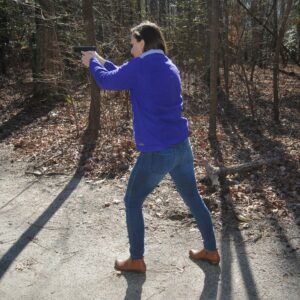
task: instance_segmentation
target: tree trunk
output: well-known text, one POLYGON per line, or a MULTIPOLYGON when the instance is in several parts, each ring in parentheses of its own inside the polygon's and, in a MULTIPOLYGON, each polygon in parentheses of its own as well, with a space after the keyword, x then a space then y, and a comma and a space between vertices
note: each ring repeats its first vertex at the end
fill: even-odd
POLYGON ((165 27, 167 23, 166 22, 167 17, 168 19, 167 13, 167 9, 168 1, 162 1, 160 0, 159 3, 159 25, 165 27))
POLYGON ((285 33, 287 20, 291 10, 293 0, 287 0, 286 5, 284 12, 282 12, 283 15, 280 28, 278 33, 278 20, 277 16, 278 10, 278 0, 274 0, 274 23, 275 45, 275 50, 273 66, 273 105, 274 121, 277 123, 281 122, 280 121, 279 102, 278 80, 279 68, 279 58, 281 46, 283 39, 285 33))
MULTIPOLYGON (((240 1, 242 0, 237 0, 238 4, 245 9, 250 16, 264 28, 268 32, 275 38, 274 30, 271 30, 267 25, 266 26, 267 22, 263 23, 260 19, 253 15, 251 12, 243 2, 240 1)), ((300 64, 299 62, 289 49, 286 46, 281 43, 280 47, 284 50, 293 61, 293 62, 299 66, 300 66, 300 64)))
MULTIPOLYGON (((257 62, 258 57, 261 57, 260 48, 260 33, 256 25, 256 21, 252 18, 251 19, 251 45, 250 49, 251 53, 251 69, 250 82, 253 82, 254 77, 254 73, 257 62)), ((252 1, 250 10, 252 14, 253 15, 257 15, 260 13, 260 9, 259 9, 257 0, 253 0, 255 1, 252 1)), ((261 30, 264 31, 264 29, 261 30)))
POLYGON ((140 9, 141 21, 143 21, 146 17, 147 9, 146 5, 145 0, 138 0, 139 3, 140 1, 140 9))
POLYGON ((300 1, 298 2, 297 11, 297 20, 298 18, 297 27, 297 38, 298 44, 296 58, 299 62, 300 58, 300 1))
POLYGON ((204 47, 204 81, 209 88, 210 84, 210 38, 211 18, 211 1, 209 0, 207 0, 206 3, 207 16, 208 16, 207 20, 207 24, 205 32, 204 47))
POLYGON ((0 10, 1 27, 0 36, 0 62, 1 60, 0 72, 1 74, 6 75, 7 71, 7 63, 6 58, 7 50, 7 46, 9 42, 8 23, 8 19, 7 12, 8 8, 5 0, 2 5, 4 6, 0 10))
POLYGON ((229 42, 228 38, 229 30, 229 17, 228 6, 228 2, 229 1, 225 0, 223 2, 224 8, 223 6, 224 16, 224 23, 223 42, 223 55, 224 75, 224 79, 225 89, 227 101, 231 100, 230 99, 229 90, 229 46, 228 48, 229 42))
MULTIPOLYGON (((97 139, 99 133, 100 125, 100 95, 99 90, 94 80, 91 76, 91 100, 89 113, 88 126, 84 135, 83 140, 84 143, 93 144, 97 139)), ((84 27, 87 37, 86 42, 89 45, 96 45, 95 30, 93 10, 93 0, 83 0, 82 3, 84 27)))
MULTIPOLYGON (((141 0, 137 0, 134 6, 133 7, 134 9, 135 6, 136 10, 136 14, 138 15, 138 20, 140 20, 141 22, 142 18, 142 5, 141 0)), ((133 15, 135 13, 133 9, 133 11, 133 15)), ((133 25, 132 23, 131 26, 133 25)))
POLYGON ((53 1, 47 0, 37 0, 36 3, 35 15, 36 27, 36 41, 35 62, 35 66, 33 67, 34 89, 34 94, 36 98, 47 97, 48 99, 52 96, 63 96, 63 88, 61 83, 63 75, 63 66, 58 43, 56 31, 55 9, 54 6, 53 1))
POLYGON ((278 0, 274 0, 274 43, 275 47, 274 49, 275 51, 273 65, 273 105, 274 121, 279 124, 279 101, 278 96, 279 98, 278 92, 278 88, 279 58, 279 47, 277 46, 279 38, 278 37, 278 0))
POLYGON ((251 94, 251 90, 247 74, 246 69, 242 60, 241 61, 240 66, 241 66, 244 79, 245 79, 245 83, 249 100, 249 104, 251 112, 252 120, 256 119, 255 118, 254 102, 251 94))
POLYGON ((214 140, 216 139, 216 126, 217 104, 217 90, 218 68, 218 30, 219 26, 218 13, 218 0, 211 0, 211 6, 210 37, 210 103, 209 126, 209 137, 214 140))

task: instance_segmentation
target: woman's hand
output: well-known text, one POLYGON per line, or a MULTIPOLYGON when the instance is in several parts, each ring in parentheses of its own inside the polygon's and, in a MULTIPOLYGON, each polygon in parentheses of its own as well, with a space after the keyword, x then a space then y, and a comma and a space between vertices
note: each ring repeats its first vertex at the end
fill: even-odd
POLYGON ((105 59, 96 52, 95 51, 95 56, 94 57, 99 61, 101 65, 104 65, 105 63, 105 59))
POLYGON ((89 63, 91 58, 96 58, 100 63, 100 64, 104 65, 105 61, 97 52, 93 51, 85 51, 80 53, 82 53, 82 62, 85 67, 89 67, 89 63))

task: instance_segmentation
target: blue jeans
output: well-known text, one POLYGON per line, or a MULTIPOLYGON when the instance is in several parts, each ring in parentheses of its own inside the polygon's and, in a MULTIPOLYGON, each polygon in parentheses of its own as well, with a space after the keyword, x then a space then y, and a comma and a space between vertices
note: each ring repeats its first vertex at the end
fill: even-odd
POLYGON ((167 173, 170 173, 178 191, 186 204, 195 218, 203 239, 205 250, 216 250, 216 242, 211 219, 209 211, 202 199, 197 189, 193 161, 193 155, 189 139, 186 140, 161 151, 153 152, 141 152, 138 158, 130 176, 125 197, 126 218, 130 247, 130 254, 133 259, 138 259, 143 257, 144 253, 144 222, 142 206, 145 199, 155 188, 167 173))

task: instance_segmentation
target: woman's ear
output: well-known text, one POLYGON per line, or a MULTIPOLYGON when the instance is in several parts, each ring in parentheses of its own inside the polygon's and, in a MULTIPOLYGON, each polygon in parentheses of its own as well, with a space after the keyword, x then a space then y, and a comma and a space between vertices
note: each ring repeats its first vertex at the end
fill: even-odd
POLYGON ((142 52, 144 52, 145 45, 145 41, 142 39, 140 42, 140 44, 142 52))

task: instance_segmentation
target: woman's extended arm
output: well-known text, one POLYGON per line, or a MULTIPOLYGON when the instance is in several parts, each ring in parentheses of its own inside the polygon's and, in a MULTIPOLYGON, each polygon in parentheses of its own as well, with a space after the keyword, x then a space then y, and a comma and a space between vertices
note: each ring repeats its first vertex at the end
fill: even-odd
POLYGON ((119 67, 117 66, 110 61, 108 60, 106 60, 95 51, 84 51, 86 52, 81 52, 82 54, 82 60, 83 64, 87 67, 89 67, 89 62, 92 57, 97 59, 102 66, 106 66, 104 67, 109 71, 115 70, 119 67))
POLYGON ((127 90, 131 89, 134 85, 137 77, 137 65, 134 59, 128 62, 119 67, 115 66, 114 64, 109 61, 104 60, 97 52, 91 51, 82 52, 82 62, 85 66, 90 68, 90 71, 94 78, 98 86, 104 89, 111 90, 127 90))
POLYGON ((129 90, 133 88, 136 82, 137 74, 137 65, 135 60, 132 60, 115 69, 111 71, 107 70, 105 63, 105 67, 99 63, 97 59, 91 57, 89 64, 90 71, 94 78, 98 86, 104 89, 111 90, 129 90))

